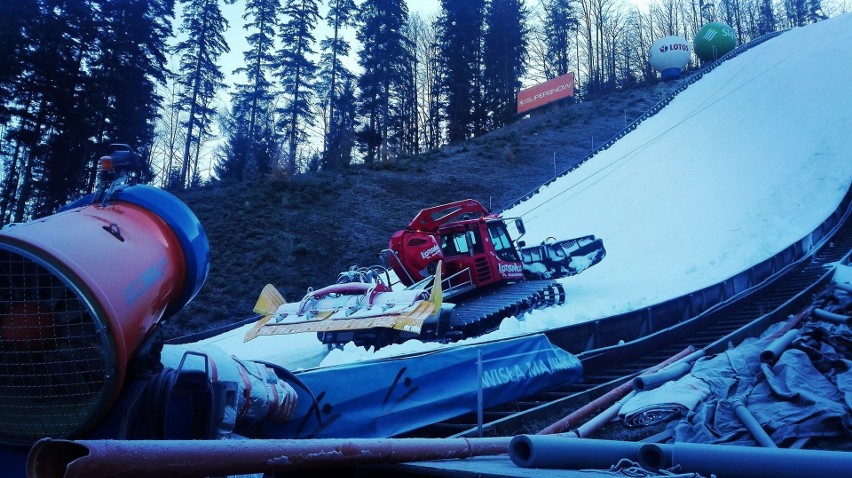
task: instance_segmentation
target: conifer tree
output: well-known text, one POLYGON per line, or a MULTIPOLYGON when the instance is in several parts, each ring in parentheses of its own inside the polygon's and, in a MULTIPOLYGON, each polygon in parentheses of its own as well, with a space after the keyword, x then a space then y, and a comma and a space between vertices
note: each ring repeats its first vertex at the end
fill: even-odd
POLYGON ((328 148, 325 153, 328 161, 334 161, 335 167, 344 168, 351 165, 353 149, 355 145, 355 134, 357 114, 356 109, 356 98, 354 82, 354 78, 346 77, 342 82, 340 92, 337 98, 337 107, 333 110, 333 114, 329 120, 329 129, 328 148))
POLYGON ((180 102, 182 107, 188 114, 185 124, 186 130, 183 159, 179 176, 181 186, 187 185, 192 175, 193 164, 197 164, 198 152, 205 135, 209 134, 210 124, 215 112, 210 105, 218 89, 222 87, 224 76, 217 62, 222 54, 230 51, 223 35, 229 24, 222 15, 218 0, 181 0, 183 7, 183 20, 180 30, 187 38, 177 44, 176 51, 180 56, 178 80, 182 87, 180 102), (193 160, 193 146, 195 159, 193 160))
POLYGON ((574 8, 573 0, 544 0, 542 4, 544 9, 544 26, 546 49, 546 56, 549 60, 548 67, 545 73, 548 78, 554 78, 568 73, 571 61, 570 42, 571 38, 576 32, 579 25, 574 8))
POLYGON ((784 6, 789 27, 802 26, 806 25, 807 5, 807 0, 784 0, 784 6))
POLYGON ((775 18, 771 0, 762 0, 759 7, 759 14, 757 22, 757 34, 758 36, 773 32, 776 30, 776 20, 775 18))
POLYGON ((228 152, 217 167, 217 174, 219 178, 230 176, 240 179, 256 178, 268 173, 272 167, 267 136, 262 132, 271 129, 269 124, 272 120, 273 87, 268 78, 268 74, 272 72, 275 61, 274 49, 276 32, 279 25, 280 0, 247 0, 242 18, 246 21, 245 26, 251 33, 246 37, 250 48, 243 53, 244 65, 236 69, 234 73, 243 73, 247 79, 245 83, 235 85, 231 118, 235 120, 228 129, 229 143, 228 152), (234 165, 228 166, 220 164, 224 162, 234 161, 234 165))
POLYGON ((12 2, 4 8, 3 13, 0 17, 0 45, 4 45, 0 50, 0 123, 6 124, 10 116, 9 106, 13 99, 13 84, 15 80, 22 71, 22 63, 20 59, 27 44, 24 32, 27 25, 31 25, 38 13, 37 2, 31 1, 12 2))
MULTIPOLYGON (((37 2, 16 2, 9 7, 0 18, 0 44, 5 45, 0 50, 0 121, 4 126, 3 137, 0 141, 0 155, 3 159, 2 183, 0 183, 0 225, 9 222, 9 212, 15 206, 17 187, 19 182, 21 161, 25 133, 22 127, 11 123, 12 117, 16 120, 29 111, 22 104, 28 97, 22 94, 27 84, 21 81, 25 78, 25 60, 30 57, 26 52, 37 47, 35 43, 37 36, 35 27, 39 14, 37 2)), ((27 72, 31 78, 32 71, 27 72)))
POLYGON ((243 180, 254 179, 258 177, 258 171, 249 166, 253 163, 266 168, 259 173, 268 173, 271 169, 271 165, 277 163, 280 137, 273 123, 271 109, 261 110, 256 111, 254 131, 250 134, 250 126, 253 103, 251 96, 235 96, 229 113, 221 118, 221 130, 226 132, 227 140, 217 153, 216 161, 214 167, 214 175, 220 179, 230 179, 243 180))
MULTIPOLYGON (((164 80, 164 42, 171 33, 170 20, 173 5, 170 0, 128 0, 121 2, 102 0, 76 1, 39 0, 17 4, 9 10, 15 18, 3 32, 9 35, 10 55, 14 55, 15 65, 11 70, 0 68, 0 83, 7 115, 11 120, 8 137, 14 145, 10 154, 4 156, 6 172, 0 209, 3 221, 16 221, 51 213, 75 197, 94 189, 98 158, 112 142, 130 143, 142 152, 150 145, 153 135, 153 124, 160 99, 155 92, 157 83, 164 80)), ((150 178, 150 168, 142 171, 142 180, 150 178)))
POLYGON ((333 34, 321 41, 321 49, 320 68, 318 88, 325 110, 324 115, 325 121, 322 164, 323 169, 336 169, 341 166, 348 165, 351 152, 344 153, 342 144, 334 144, 335 141, 344 141, 351 133, 336 130, 336 128, 344 127, 347 114, 338 115, 337 110, 349 106, 342 101, 344 85, 351 85, 355 75, 344 65, 343 60, 349 56, 350 46, 344 35, 344 29, 355 25, 356 7, 354 0, 329 0, 328 4, 329 10, 325 21, 333 34))
POLYGON ((823 20, 827 19, 827 15, 823 11, 822 7, 821 0, 808 0, 807 5, 807 18, 809 23, 814 23, 823 20))
POLYGON ((442 47, 441 52, 443 80, 443 87, 446 99, 446 116, 448 124, 448 139, 450 143, 458 142, 471 136, 479 130, 484 115, 481 103, 481 76, 483 29, 485 0, 441 0, 442 10, 439 20, 439 33, 442 47))
POLYGON ((360 91, 359 112, 365 123, 359 133, 359 138, 364 154, 364 161, 370 163, 378 160, 382 161, 388 158, 388 142, 402 130, 400 123, 400 103, 403 90, 404 76, 410 50, 404 32, 408 19, 408 10, 404 0, 366 0, 361 6, 359 18, 361 24, 356 36, 363 46, 358 60, 363 72, 358 81, 360 91))
POLYGON ((288 144, 285 169, 290 174, 298 172, 297 156, 299 145, 307 141, 308 136, 305 129, 313 124, 311 113, 311 106, 314 99, 314 79, 317 67, 311 58, 314 53, 313 46, 315 40, 313 34, 319 16, 317 0, 284 0, 283 11, 285 19, 281 25, 279 38, 282 46, 277 55, 278 76, 281 80, 284 97, 284 104, 280 111, 280 127, 288 144))
POLYGON ((22 27, 23 43, 17 57, 19 63, 19 73, 12 85, 11 95, 14 99, 8 111, 16 120, 9 132, 9 139, 15 143, 14 152, 7 160, 5 166, 4 195, 0 204, 3 222, 20 222, 28 218, 49 213, 80 189, 87 158, 88 140, 91 132, 86 105, 87 91, 91 88, 85 73, 86 64, 92 60, 96 41, 97 11, 92 1, 66 2, 45 0, 39 4, 38 14, 22 27))
MULTIPOLYGON (((98 29, 98 58, 93 62, 91 74, 94 91, 88 100, 92 105, 92 115, 89 121, 95 125, 95 142, 102 151, 108 143, 125 143, 130 145, 145 159, 149 158, 154 135, 154 126, 162 98, 157 92, 157 86, 165 84, 167 72, 166 61, 166 42, 172 33, 170 20, 173 16, 173 3, 169 0, 126 0, 122 2, 103 2, 100 9, 103 23, 98 29)), ((87 192, 92 191, 95 185, 97 168, 95 152, 91 152, 87 192)), ((149 180, 153 175, 146 161, 141 175, 143 180, 149 180)))
POLYGON ((522 0, 491 0, 487 8, 483 66, 484 82, 484 95, 489 117, 488 130, 506 125, 514 116, 516 104, 515 99, 516 91, 521 87, 521 77, 525 72, 527 56, 527 46, 529 30, 527 26, 528 12, 522 0))

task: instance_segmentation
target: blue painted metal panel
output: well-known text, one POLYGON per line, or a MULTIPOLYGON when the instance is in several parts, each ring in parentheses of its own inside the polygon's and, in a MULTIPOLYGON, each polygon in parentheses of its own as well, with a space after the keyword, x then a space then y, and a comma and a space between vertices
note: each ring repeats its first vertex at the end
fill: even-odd
POLYGON ((443 420, 475 411, 477 406, 478 374, 478 360, 481 352, 483 401, 486 408, 526 397, 544 389, 581 380, 583 374, 581 362, 573 355, 551 344, 544 334, 532 336, 477 345, 457 347, 432 353, 383 361, 332 367, 299 373, 298 377, 311 389, 317 398, 317 407, 301 399, 295 415, 303 418, 281 426, 265 429, 263 438, 297 437, 304 438, 392 437, 443 420))

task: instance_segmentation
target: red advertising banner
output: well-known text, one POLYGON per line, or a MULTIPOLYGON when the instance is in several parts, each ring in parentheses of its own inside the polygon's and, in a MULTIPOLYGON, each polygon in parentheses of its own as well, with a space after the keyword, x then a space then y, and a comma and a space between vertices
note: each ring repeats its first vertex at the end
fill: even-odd
POLYGON ((574 82, 573 72, 568 73, 527 89, 519 91, 517 98, 517 113, 521 113, 565 97, 573 96, 574 82))

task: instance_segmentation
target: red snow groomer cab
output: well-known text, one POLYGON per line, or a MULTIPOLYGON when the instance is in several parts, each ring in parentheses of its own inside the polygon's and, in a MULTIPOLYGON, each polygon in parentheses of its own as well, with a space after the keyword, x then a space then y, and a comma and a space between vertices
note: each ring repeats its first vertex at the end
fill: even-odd
POLYGON ((553 279, 576 274, 597 263, 605 256, 603 242, 591 235, 562 241, 544 242, 540 245, 525 247, 524 241, 515 242, 526 232, 521 218, 506 218, 490 212, 476 200, 467 199, 421 210, 407 226, 393 235, 389 243, 389 250, 385 252, 385 260, 405 285, 409 286, 428 279, 432 276, 439 261, 443 263, 444 297, 451 297, 473 289, 479 289, 492 284, 528 280, 553 279), (514 240, 509 233, 509 224, 520 234, 514 240))
MULTIPOLYGON (((507 221, 496 214, 492 214, 476 200, 469 199, 422 209, 404 229, 396 232, 390 239, 389 248, 395 257, 390 259, 390 265, 402 283, 408 286, 433 276, 438 261, 443 261, 443 275, 446 285, 443 293, 448 295, 501 282, 511 280, 522 280, 524 276, 523 264, 508 231, 507 221)), ((521 219, 514 221, 520 233, 524 233, 521 219)))

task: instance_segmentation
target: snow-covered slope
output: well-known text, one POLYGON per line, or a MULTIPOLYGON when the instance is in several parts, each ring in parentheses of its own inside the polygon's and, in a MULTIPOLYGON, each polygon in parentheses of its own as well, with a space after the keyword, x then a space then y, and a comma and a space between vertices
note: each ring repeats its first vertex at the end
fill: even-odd
MULTIPOLYGON (((573 172, 542 188, 539 194, 503 213, 524 218, 527 228, 526 242, 531 244, 549 237, 566 238, 594 234, 603 239, 608 252, 605 260, 581 274, 563 280, 568 296, 566 305, 533 312, 522 321, 507 319, 498 331, 470 342, 525 334, 625 312, 697 290, 723 280, 775 254, 813 230, 838 206, 852 182, 852 92, 852 13, 789 31, 725 62, 681 93, 663 110, 573 172)), ((372 352, 351 345, 328 354, 313 333, 261 338, 242 343, 247 327, 203 341, 216 344, 238 357, 275 362, 291 370, 337 364, 428 350, 440 346, 411 341, 372 352)))

